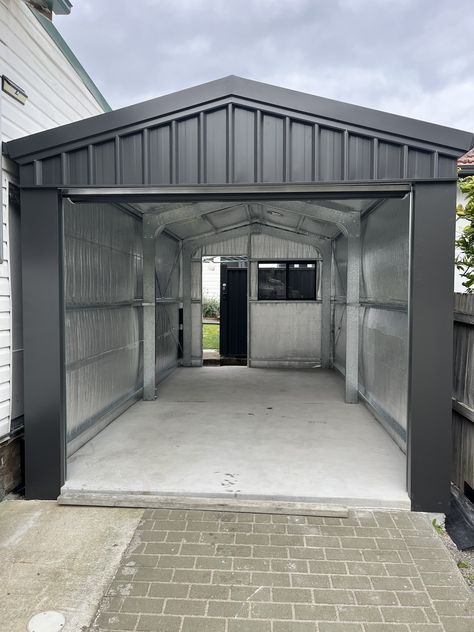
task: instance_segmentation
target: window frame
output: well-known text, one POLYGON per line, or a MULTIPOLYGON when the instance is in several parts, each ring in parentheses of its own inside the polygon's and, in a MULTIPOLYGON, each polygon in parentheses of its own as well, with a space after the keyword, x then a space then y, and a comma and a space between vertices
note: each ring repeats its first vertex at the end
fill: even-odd
POLYGON ((318 277, 319 273, 318 268, 318 259, 304 260, 278 259, 270 260, 257 260, 257 301, 278 302, 318 302, 318 277), (276 298, 270 299, 261 297, 260 292, 259 272, 261 264, 285 264, 286 281, 285 284, 285 298, 276 298), (314 294, 314 298, 289 298, 289 274, 290 266, 295 264, 304 265, 313 264, 315 273, 314 294))

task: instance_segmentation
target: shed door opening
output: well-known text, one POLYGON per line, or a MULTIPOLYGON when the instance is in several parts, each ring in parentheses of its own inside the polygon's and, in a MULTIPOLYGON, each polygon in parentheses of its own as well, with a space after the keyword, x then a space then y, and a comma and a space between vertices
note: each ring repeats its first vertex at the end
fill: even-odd
POLYGON ((221 287, 220 294, 221 316, 220 343, 221 357, 225 358, 246 359, 247 355, 247 269, 224 263, 221 266, 221 287))

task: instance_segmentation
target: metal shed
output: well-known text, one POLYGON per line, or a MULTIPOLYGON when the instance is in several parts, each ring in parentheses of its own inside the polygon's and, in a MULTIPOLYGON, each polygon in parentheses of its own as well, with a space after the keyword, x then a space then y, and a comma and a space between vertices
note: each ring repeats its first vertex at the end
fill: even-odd
MULTIPOLYGON (((67 458, 139 399, 155 400, 158 383, 178 366, 198 367, 202 364, 200 264, 204 255, 246 257, 248 269, 246 308, 248 322, 247 363, 251 367, 298 369, 308 380, 306 369, 317 366, 344 374, 346 404, 362 401, 390 438, 406 453, 408 493, 412 510, 443 511, 448 507, 450 474, 453 270, 457 158, 474 145, 472 134, 231 76, 219 80, 7 143, 8 155, 20 165, 22 238, 26 487, 27 498, 57 498, 65 481, 67 458), (259 292, 260 264, 312 261, 317 268, 317 293, 310 301, 262 300, 259 292)), ((315 389, 320 376, 313 368, 315 389)), ((351 405, 343 413, 350 419, 351 405)))

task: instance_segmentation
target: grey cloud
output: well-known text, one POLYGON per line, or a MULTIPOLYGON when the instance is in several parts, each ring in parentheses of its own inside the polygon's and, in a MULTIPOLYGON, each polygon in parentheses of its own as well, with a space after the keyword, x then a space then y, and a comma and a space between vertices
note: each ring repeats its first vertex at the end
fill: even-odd
POLYGON ((459 0, 455 3, 437 0, 136 0, 76 0, 71 16, 55 19, 56 25, 113 107, 119 107, 230 74, 235 74, 325 96, 467 129, 474 128, 474 55, 472 51, 474 16, 471 0, 459 0))

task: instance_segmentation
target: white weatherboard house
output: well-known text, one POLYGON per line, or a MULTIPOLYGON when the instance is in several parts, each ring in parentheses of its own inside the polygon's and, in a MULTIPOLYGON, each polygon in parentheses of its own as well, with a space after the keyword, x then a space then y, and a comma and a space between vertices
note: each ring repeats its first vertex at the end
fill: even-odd
MULTIPOLYGON (((69 0, 0 0, 0 56, 1 82, 0 103, 0 134, 3 143, 30 134, 99 114, 109 110, 109 106, 54 26, 53 14, 68 14, 72 8, 69 0)), ((21 294, 19 236, 20 226, 17 165, 2 155, 1 162, 2 179, 1 204, 3 223, 3 249, 0 266, 0 449, 9 441, 11 430, 21 424, 23 412, 23 377, 21 315, 21 294)), ((2 488, 0 480, 0 498, 2 488)))

